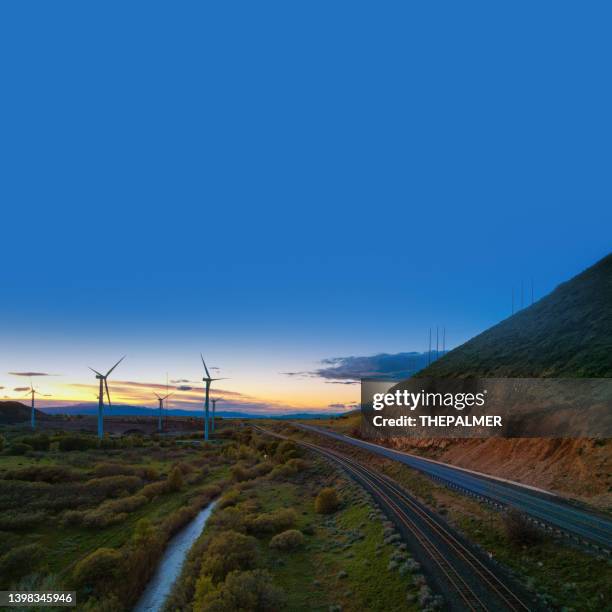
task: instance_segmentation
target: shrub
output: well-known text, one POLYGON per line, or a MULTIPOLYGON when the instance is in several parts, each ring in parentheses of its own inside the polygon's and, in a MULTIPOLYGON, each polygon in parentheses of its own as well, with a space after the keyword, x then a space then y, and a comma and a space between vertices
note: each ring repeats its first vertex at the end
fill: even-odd
POLYGON ((117 475, 91 479, 85 483, 85 488, 94 494, 104 497, 116 497, 125 491, 133 493, 143 485, 141 479, 135 476, 117 475))
POLYGON ((181 470, 177 465, 172 470, 167 481, 168 491, 180 491, 183 487, 183 474, 181 470))
POLYGON ((218 502, 218 508, 223 509, 231 506, 235 506, 238 502, 239 498, 239 491, 233 490, 224 495, 218 502))
POLYGON ((505 515, 504 522, 504 526, 507 539, 512 543, 518 545, 534 545, 541 541, 541 533, 533 524, 529 522, 526 516, 517 509, 513 508, 509 508, 505 515))
POLYGON ((123 465, 119 463, 107 462, 99 463, 94 466, 93 475, 97 477, 102 477, 124 475, 135 475, 135 471, 133 467, 127 465, 123 465))
POLYGON ((239 532, 243 532, 246 530, 245 519, 242 512, 237 507, 230 507, 216 511, 210 519, 210 523, 222 530, 231 530, 239 532))
POLYGON ((13 514, 4 512, 0 514, 0 530, 10 531, 15 530, 28 529, 39 524, 47 518, 47 514, 43 511, 25 512, 18 511, 17 513, 13 514))
POLYGON ((96 448, 98 444, 96 439, 92 437, 69 435, 59 437, 58 444, 59 451, 65 452, 89 450, 89 449, 96 448))
POLYGON ((17 456, 24 455, 27 453, 32 451, 33 449, 31 446, 22 442, 14 442, 9 447, 7 451, 8 454, 17 456))
POLYGON ((238 610, 253 612, 276 612, 282 609, 284 605, 284 599, 282 591, 273 584, 270 574, 262 569, 252 571, 234 571, 230 573, 224 583, 215 588, 207 584, 205 589, 200 588, 200 598, 195 601, 194 609, 203 610, 210 612, 234 612, 238 610))
POLYGON ((290 459, 296 458, 298 454, 298 450, 296 445, 293 441, 286 440, 281 441, 276 449, 274 456, 275 460, 279 463, 284 463, 290 459))
POLYGON ((50 446, 50 439, 48 435, 44 433, 27 436, 25 436, 20 439, 20 442, 27 444, 37 451, 48 451, 50 446))
POLYGON ((263 513, 257 516, 248 523, 248 531, 255 534, 271 534, 280 532, 293 527, 297 519, 297 515, 293 509, 280 509, 269 513, 263 513))
POLYGON ((271 540, 269 546, 271 548, 283 551, 287 551, 294 550, 302 546, 304 542, 304 536, 301 531, 295 529, 291 529, 282 532, 274 536, 271 540))
POLYGON ((335 489, 329 487, 321 490, 315 500, 315 512, 322 514, 330 514, 336 511, 340 505, 340 500, 335 489))
POLYGON ((8 471, 4 473, 3 478, 9 480, 21 480, 33 482, 39 482, 56 483, 73 481, 79 478, 77 474, 71 470, 60 466, 32 466, 8 471))
POLYGON ((82 588, 90 588, 97 594, 103 594, 107 587, 111 586, 119 575, 122 556, 120 552, 116 550, 108 548, 99 548, 77 563, 73 573, 73 577, 76 585, 82 588))
MULTIPOLYGON (((31 573, 36 567, 44 556, 44 550, 39 544, 29 544, 13 548, 0 558, 0 576, 2 576, 4 581, 11 579, 16 579, 20 577, 31 573)), ((8 586, 8 583, 2 586, 8 586)))
POLYGON ((255 566, 257 553, 257 542, 255 538, 233 531, 223 531, 212 538, 207 549, 207 553, 202 565, 202 573, 210 575, 215 584, 224 579, 230 571, 250 569, 255 566))
POLYGON ((144 486, 140 492, 149 499, 152 499, 167 492, 168 490, 167 481, 160 481, 158 482, 154 482, 144 486))

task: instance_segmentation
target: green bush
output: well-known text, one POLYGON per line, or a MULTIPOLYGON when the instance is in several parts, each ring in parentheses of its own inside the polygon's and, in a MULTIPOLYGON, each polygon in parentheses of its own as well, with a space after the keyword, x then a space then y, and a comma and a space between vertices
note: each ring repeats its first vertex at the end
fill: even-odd
POLYGON ((183 474, 181 470, 177 465, 172 470, 168 478, 167 482, 168 490, 176 492, 182 490, 184 483, 183 478, 183 474))
POLYGON ((85 483, 85 489, 96 495, 104 497, 117 497, 125 491, 132 493, 143 486, 141 479, 135 476, 117 475, 91 479, 85 483))
POLYGON ((298 455, 298 449, 295 443, 291 441, 287 440, 282 440, 279 444, 275 451, 274 458, 278 463, 284 463, 290 459, 296 458, 298 455))
POLYGON ((223 509, 231 506, 235 506, 238 502, 239 498, 239 492, 235 490, 229 492, 222 497, 221 498, 218 503, 218 508, 223 509))
POLYGON ((247 526, 250 533, 259 534, 272 534, 281 532, 294 526, 297 519, 297 515, 293 509, 279 509, 272 512, 260 514, 253 519, 249 521, 247 526))
POLYGON ((5 581, 19 578, 31 573, 39 564, 44 555, 44 550, 39 544, 30 544, 13 548, 0 558, 0 575, 3 579, 3 588, 10 586, 5 581))
POLYGON ((155 482, 145 485, 140 492, 148 498, 148 499, 152 499, 161 495, 168 492, 168 488, 167 481, 161 481, 155 482))
POLYGON ((7 450, 7 454, 17 456, 24 455, 29 452, 33 451, 33 448, 29 445, 22 442, 13 442, 7 450))
POLYGON ((27 444, 37 451, 48 451, 50 446, 51 441, 48 435, 43 433, 42 433, 21 437, 20 442, 27 444))
POLYGON ((340 505, 340 500, 335 489, 329 487, 321 490, 315 500, 315 512, 322 514, 330 514, 336 511, 340 505))
POLYGON ((274 536, 269 543, 270 548, 271 548, 283 551, 289 551, 294 550, 300 547, 304 544, 304 535, 299 530, 291 529, 282 532, 274 536))
POLYGON ((97 440, 92 437, 69 435, 61 436, 58 441, 58 449, 63 452, 82 451, 97 448, 98 444, 97 440))
POLYGON ((43 511, 26 512, 18 511, 13 513, 4 512, 0 513, 0 530, 9 531, 27 529, 38 525, 48 518, 46 513, 43 511))
POLYGON ((111 462, 104 462, 102 463, 97 463, 93 468, 92 472, 95 477, 103 477, 123 475, 127 475, 131 476, 135 475, 135 470, 132 466, 111 462))
POLYGON ((216 588, 201 588, 197 594, 201 597, 194 602, 194 609, 210 612, 234 612, 238 611, 259 612, 276 612, 284 608, 284 597, 282 591, 273 584, 270 574, 262 569, 252 571, 234 571, 229 574, 224 582, 216 588))
POLYGON ((56 466, 31 466, 22 468, 6 471, 1 478, 8 480, 20 480, 34 482, 44 482, 51 483, 70 482, 78 479, 79 475, 67 468, 56 466))
POLYGON ((242 511, 235 507, 229 507, 224 509, 216 510, 210 520, 210 524, 215 526, 221 530, 230 530, 240 532, 246 531, 245 518, 242 511))
POLYGON ((121 569, 122 554, 116 550, 108 548, 99 548, 77 563, 74 570, 73 575, 76 586, 83 588, 88 588, 97 594, 104 594, 108 587, 112 586, 114 582, 119 576, 121 569))
POLYGON ((233 531, 223 531, 213 537, 208 546, 202 566, 202 573, 210 575, 215 584, 225 579, 226 575, 232 571, 250 569, 256 565, 257 551, 257 542, 255 538, 233 531))
POLYGON ((506 536, 509 542, 516 545, 529 546, 539 543, 542 539, 542 534, 527 518, 524 514, 517 509, 513 508, 509 508, 506 513, 504 519, 504 525, 506 536))

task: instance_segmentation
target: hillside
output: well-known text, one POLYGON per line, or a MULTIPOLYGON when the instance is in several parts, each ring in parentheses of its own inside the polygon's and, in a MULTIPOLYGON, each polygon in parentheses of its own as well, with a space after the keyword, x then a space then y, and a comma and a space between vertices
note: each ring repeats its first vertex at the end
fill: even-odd
POLYGON ((572 279, 560 285, 551 293, 534 304, 520 311, 453 350, 416 375, 439 377, 612 377, 612 253, 572 279))
MULTIPOLYGON (((11 424, 29 421, 31 417, 31 408, 19 402, 13 401, 0 401, 0 424, 11 424)), ((36 409, 36 418, 45 418, 45 414, 36 409)))

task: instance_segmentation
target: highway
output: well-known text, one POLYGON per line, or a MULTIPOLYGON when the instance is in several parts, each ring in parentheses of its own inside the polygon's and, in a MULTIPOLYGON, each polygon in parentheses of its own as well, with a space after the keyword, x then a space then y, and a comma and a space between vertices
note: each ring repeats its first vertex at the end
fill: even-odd
POLYGON ((431 477, 477 497, 487 499, 503 506, 512 506, 550 527, 570 535, 578 540, 595 546, 609 555, 612 550, 612 521, 606 517, 571 504, 556 496, 525 486, 489 477, 441 463, 340 434, 326 429, 303 424, 293 424, 303 429, 368 451, 405 464, 431 477))
POLYGON ((262 433, 285 439, 290 439, 338 464, 359 484, 369 491, 388 517, 402 534, 412 553, 421 565, 438 593, 444 594, 446 609, 454 610, 487 611, 491 610, 525 611, 538 609, 526 592, 512 581, 503 571, 452 529, 448 524, 401 488, 397 483, 357 461, 335 450, 278 434, 256 427, 262 433))

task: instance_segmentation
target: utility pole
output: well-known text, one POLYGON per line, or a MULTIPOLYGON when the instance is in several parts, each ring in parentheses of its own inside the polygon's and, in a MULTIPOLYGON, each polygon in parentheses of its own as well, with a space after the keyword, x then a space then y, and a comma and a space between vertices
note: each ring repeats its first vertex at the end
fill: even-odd
POLYGON ((430 365, 431 361, 431 355, 432 335, 432 331, 430 326, 429 331, 429 341, 428 360, 428 366, 430 365))
POLYGON ((440 327, 436 326, 436 361, 439 357, 439 328, 440 327))

